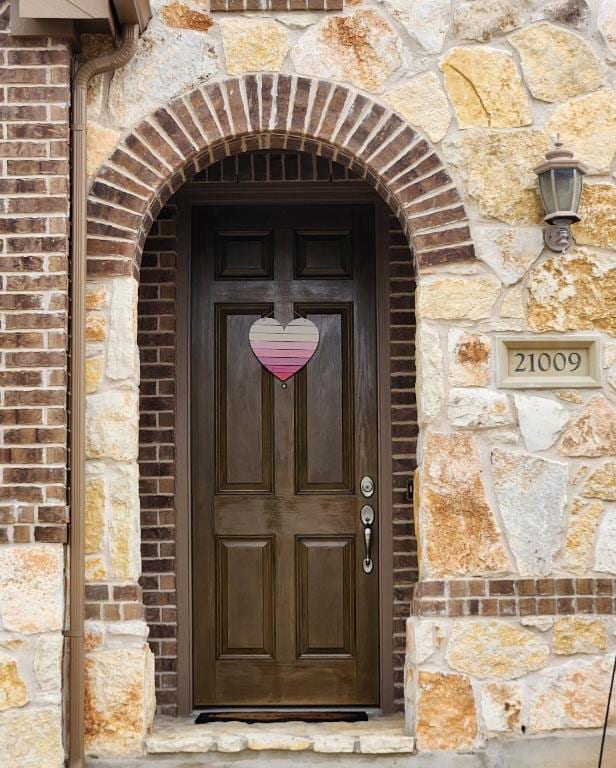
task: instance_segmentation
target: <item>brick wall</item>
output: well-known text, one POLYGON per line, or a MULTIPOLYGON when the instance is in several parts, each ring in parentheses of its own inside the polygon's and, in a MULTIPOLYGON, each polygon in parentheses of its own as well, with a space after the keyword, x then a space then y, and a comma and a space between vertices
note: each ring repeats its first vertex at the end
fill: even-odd
MULTIPOLYGON (((161 714, 175 715, 177 711, 175 555, 174 459, 175 397, 175 329, 176 207, 172 202, 158 215, 145 244, 141 266, 139 304, 139 342, 141 361, 140 428, 140 479, 143 575, 141 579, 146 616, 150 629, 150 645, 156 657, 156 685, 158 709, 161 714)), ((417 578, 416 544, 411 504, 406 497, 408 481, 414 468, 417 430, 414 385, 414 339, 415 331, 412 257, 397 219, 391 215, 389 228, 392 416, 394 575, 394 647, 395 701, 398 709, 403 709, 403 673, 405 638, 405 619, 409 615, 413 585, 417 578)), ((302 153, 258 152, 230 157, 209 167, 194 177, 194 181, 223 182, 277 181, 342 181, 353 178, 349 171, 327 159, 302 153)))
POLYGON ((0 467, 0 542, 63 542, 66 538, 66 397, 67 375, 68 127, 70 55, 66 46, 35 38, 14 40, 8 32, 8 3, 0 3, 0 120, 2 141, 0 147, 0 467))

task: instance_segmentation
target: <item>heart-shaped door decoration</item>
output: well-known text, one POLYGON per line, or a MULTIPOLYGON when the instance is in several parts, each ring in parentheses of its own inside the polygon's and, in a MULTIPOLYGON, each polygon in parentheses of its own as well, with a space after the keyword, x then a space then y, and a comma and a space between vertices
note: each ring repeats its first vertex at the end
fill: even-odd
POLYGON ((297 318, 284 327, 275 318, 267 317, 259 319, 253 323, 249 331, 249 341, 252 351, 263 366, 277 378, 284 382, 307 364, 316 351, 319 341, 319 330, 313 322, 304 318, 297 318))

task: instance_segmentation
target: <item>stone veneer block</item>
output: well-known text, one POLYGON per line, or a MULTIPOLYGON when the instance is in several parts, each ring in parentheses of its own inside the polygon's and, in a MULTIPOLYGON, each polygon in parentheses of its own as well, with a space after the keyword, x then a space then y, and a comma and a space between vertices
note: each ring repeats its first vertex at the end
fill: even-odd
POLYGON ((590 557, 597 528, 603 509, 600 501, 588 502, 578 498, 573 500, 569 513, 568 529, 561 562, 562 567, 566 570, 581 575, 587 572, 590 567, 590 557))
POLYGON ((462 0, 453 8, 452 34, 457 37, 485 42, 497 36, 510 31, 520 26, 528 19, 529 9, 527 5, 519 0, 462 0))
POLYGON ((422 323, 417 330, 416 339, 416 371, 419 385, 417 394, 419 423, 423 425, 430 423, 440 412, 444 397, 444 384, 443 357, 438 330, 422 323))
POLYGON ((274 20, 238 18, 220 19, 220 26, 228 74, 237 75, 252 71, 278 71, 290 47, 286 30, 274 20))
POLYGON ((436 142, 442 140, 446 134, 452 120, 446 95, 441 86, 438 76, 435 72, 426 72, 386 92, 384 99, 397 113, 403 117, 412 125, 425 133, 431 141, 436 142))
POLYGON ((19 674, 16 661, 12 660, 6 661, 0 658, 0 712, 9 709, 23 707, 29 700, 26 684, 22 677, 19 674))
POLYGON ((450 357, 449 374, 449 383, 459 387, 475 386, 482 387, 490 384, 491 374, 491 342, 488 336, 481 334, 473 334, 458 328, 453 328, 449 330, 448 341, 448 349, 450 357))
POLYGON ((569 420, 570 414, 564 407, 555 401, 548 398, 515 393, 514 398, 521 433, 527 448, 530 452, 545 450, 551 447, 569 420))
POLYGON ((607 629, 605 619, 576 616, 570 616, 556 619, 554 626, 553 643, 553 653, 569 655, 580 653, 599 653, 608 649, 607 629))
POLYGON ((59 706, 41 708, 16 710, 0 713, 0 754, 2 758, 2 768, 60 768, 64 763, 64 753, 62 741, 62 731, 61 708, 59 706))
POLYGON ((566 486, 568 478, 567 464, 546 459, 526 453, 494 447, 492 453, 492 471, 497 499, 510 546, 516 559, 519 573, 523 575, 544 575, 552 572, 554 556, 560 547, 565 527, 564 511, 566 499, 566 486))
POLYGON ((138 454, 138 394, 134 391, 115 390, 88 396, 86 414, 86 456, 90 459, 101 459, 106 458, 125 462, 136 461, 138 454))
POLYGON ((585 480, 581 489, 581 494, 586 497, 603 499, 609 501, 616 501, 616 461, 609 461, 596 468, 585 480))
POLYGON ((511 732, 517 729, 520 724, 523 702, 523 692, 520 684, 513 682, 488 682, 482 685, 480 694, 482 716, 488 731, 499 733, 511 732))
POLYGON ((502 571, 507 568, 507 560, 493 514, 486 497, 481 478, 481 464, 477 444, 471 435, 460 433, 450 434, 428 433, 425 438, 421 477, 423 498, 423 537, 422 544, 426 574, 432 577, 459 575, 476 575, 502 571))
POLYGON ((465 675, 418 671, 418 679, 416 725, 416 741, 418 749, 422 751, 445 750, 467 750, 474 744, 477 734, 477 718, 474 695, 470 680, 465 675))
POLYGON ((505 285, 513 285, 519 281, 538 258, 544 247, 542 228, 537 227, 527 228, 508 228, 502 227, 473 227, 474 240, 477 256, 495 272, 505 285))
POLYGON ((494 279, 481 277, 447 277, 424 279, 417 288, 417 319, 443 319, 447 320, 458 319, 474 320, 488 318, 495 303, 500 293, 500 283, 494 279))
POLYGON ((581 245, 589 245, 616 248, 616 218, 613 213, 616 208, 616 188, 613 184, 599 183, 595 184, 585 184, 582 190, 579 212, 582 221, 572 226, 572 232, 576 242, 581 245))
POLYGON ((560 445, 560 453, 566 456, 576 457, 580 456, 597 457, 608 455, 616 455, 616 410, 602 394, 596 394, 589 400, 581 411, 570 423, 563 435, 560 445))
POLYGON ((405 29, 410 36, 428 53, 439 53, 442 49, 449 25, 450 0, 386 0, 386 5, 392 15, 405 29))
POLYGON ((449 391, 448 410, 448 417, 453 426, 463 428, 485 429, 515 425, 515 418, 512 412, 507 395, 487 389, 478 387, 476 388, 453 388, 449 391))

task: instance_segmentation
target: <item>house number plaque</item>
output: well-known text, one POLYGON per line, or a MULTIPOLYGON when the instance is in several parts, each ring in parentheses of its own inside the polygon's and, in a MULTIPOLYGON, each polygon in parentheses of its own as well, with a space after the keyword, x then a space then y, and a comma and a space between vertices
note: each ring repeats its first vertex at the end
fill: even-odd
POLYGON ((571 336, 551 335, 531 336, 513 335, 497 337, 497 379, 499 387, 508 388, 596 387, 601 386, 600 340, 595 336, 571 336))

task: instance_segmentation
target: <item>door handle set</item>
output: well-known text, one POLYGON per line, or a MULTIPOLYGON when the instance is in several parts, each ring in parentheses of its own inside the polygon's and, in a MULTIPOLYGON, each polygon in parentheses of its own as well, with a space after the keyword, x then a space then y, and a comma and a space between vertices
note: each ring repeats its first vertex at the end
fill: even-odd
MULTIPOLYGON (((365 557, 362 562, 362 566, 364 573, 369 574, 373 571, 374 563, 371 557, 372 527, 375 521, 375 512, 373 507, 369 504, 364 504, 361 509, 360 514, 360 519, 364 527, 364 531, 365 557)), ((360 488, 362 495, 366 498, 370 498, 374 493, 375 487, 373 479, 368 476, 364 476, 361 481, 360 488)))

